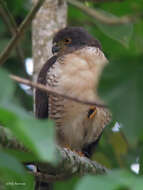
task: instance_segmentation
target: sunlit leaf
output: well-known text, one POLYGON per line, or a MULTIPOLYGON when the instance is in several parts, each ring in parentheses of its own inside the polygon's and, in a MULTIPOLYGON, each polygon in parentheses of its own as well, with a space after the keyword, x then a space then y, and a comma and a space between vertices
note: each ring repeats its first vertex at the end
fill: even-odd
POLYGON ((117 133, 112 133, 114 134, 110 135, 109 140, 112 145, 114 147, 115 153, 118 155, 116 156, 121 156, 126 154, 128 149, 127 143, 122 135, 123 134, 119 132, 115 132, 117 133))
POLYGON ((111 168, 111 163, 109 162, 111 162, 107 156, 101 152, 95 152, 95 153, 92 157, 92 159, 97 161, 99 163, 103 165, 108 168, 111 168))

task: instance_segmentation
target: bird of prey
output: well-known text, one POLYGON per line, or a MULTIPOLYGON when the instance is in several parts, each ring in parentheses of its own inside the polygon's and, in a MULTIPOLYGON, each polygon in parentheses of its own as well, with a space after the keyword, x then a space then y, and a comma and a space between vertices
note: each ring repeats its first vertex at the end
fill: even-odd
MULTIPOLYGON (((107 60, 102 51, 100 43, 94 38, 84 29, 81 27, 66 27, 58 32, 55 36, 53 40, 53 45, 52 49, 53 55, 44 65, 41 70, 39 74, 37 82, 40 83, 57 91, 60 93, 70 96, 75 97, 81 100, 98 102, 99 103, 103 103, 97 93, 97 87, 100 75, 104 67, 107 62, 107 60)), ((106 108, 93 106, 81 104, 64 98, 56 95, 52 95, 38 89, 36 89, 35 96, 35 113, 36 117, 42 119, 46 118, 50 118, 54 120, 56 124, 56 136, 57 142, 60 146, 65 147, 70 147, 70 149, 78 152, 82 152, 85 156, 90 157, 93 152, 94 148, 98 141, 101 135, 104 128, 110 120, 110 111, 106 108)))

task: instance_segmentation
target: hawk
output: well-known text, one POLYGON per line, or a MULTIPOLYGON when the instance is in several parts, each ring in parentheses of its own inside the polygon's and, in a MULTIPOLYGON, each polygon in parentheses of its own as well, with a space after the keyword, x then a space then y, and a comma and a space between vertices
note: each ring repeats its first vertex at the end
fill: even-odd
MULTIPOLYGON (((45 63, 40 72, 38 78, 37 82, 42 84, 55 90, 63 94, 75 97, 81 100, 98 102, 103 103, 97 93, 97 87, 100 75, 103 69, 107 62, 107 60, 102 51, 100 43, 94 38, 85 30, 81 27, 66 27, 58 32, 55 36, 53 40, 53 45, 52 50, 53 56, 45 63)), ((56 124, 56 136, 57 142, 60 146, 65 147, 70 147, 70 149, 75 151, 84 153, 85 156, 89 157, 91 156, 104 128, 110 120, 110 113, 107 108, 91 106, 78 103, 64 98, 56 95, 52 95, 38 89, 36 89, 35 96, 35 114, 37 118, 42 119, 46 118, 50 118, 54 120, 56 124)))

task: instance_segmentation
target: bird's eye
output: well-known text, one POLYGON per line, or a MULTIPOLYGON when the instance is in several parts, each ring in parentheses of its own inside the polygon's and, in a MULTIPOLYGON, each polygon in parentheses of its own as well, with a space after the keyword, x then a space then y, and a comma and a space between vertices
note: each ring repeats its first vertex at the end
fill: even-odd
POLYGON ((65 38, 64 40, 64 44, 70 44, 72 40, 70 39, 72 38, 65 38))

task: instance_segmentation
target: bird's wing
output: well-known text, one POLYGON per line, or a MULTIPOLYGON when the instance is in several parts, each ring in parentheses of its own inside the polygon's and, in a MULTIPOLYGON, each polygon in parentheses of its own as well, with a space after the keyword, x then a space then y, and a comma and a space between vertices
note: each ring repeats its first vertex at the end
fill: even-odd
MULTIPOLYGON (((47 118, 48 118, 48 97, 47 92, 45 92, 39 89, 36 89, 35 92, 35 114, 36 118, 42 119, 47 118)), ((54 56, 50 58, 45 64, 42 68, 38 76, 38 78, 37 82, 41 84, 46 85, 46 79, 47 73, 51 66, 56 62, 57 58, 58 57, 54 56)))

